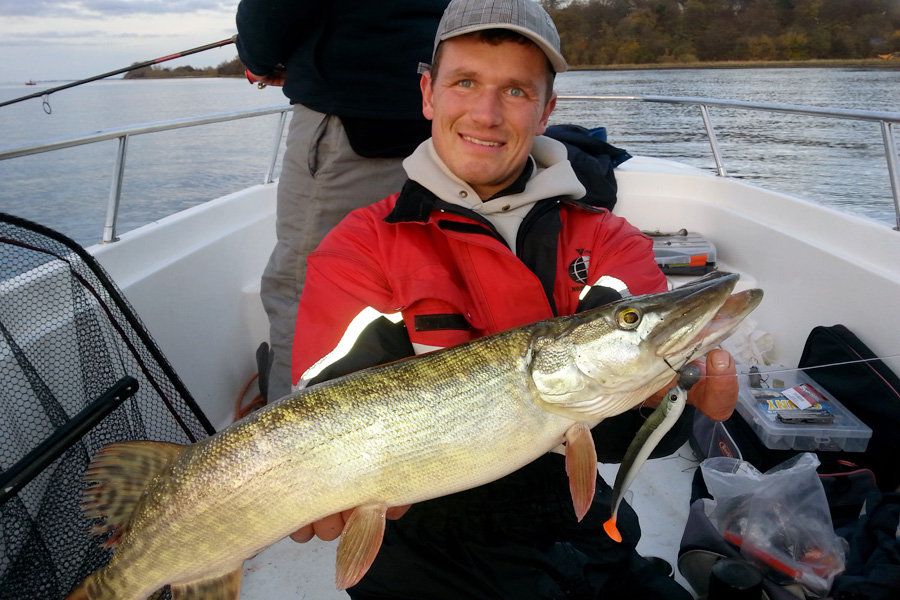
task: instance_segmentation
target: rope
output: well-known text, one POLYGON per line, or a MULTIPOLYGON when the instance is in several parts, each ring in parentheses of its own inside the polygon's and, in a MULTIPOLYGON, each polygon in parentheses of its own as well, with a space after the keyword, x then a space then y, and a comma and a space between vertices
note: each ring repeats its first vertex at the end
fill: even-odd
POLYGON ((244 400, 247 393, 254 381, 258 378, 258 374, 254 374, 244 385, 237 398, 235 404, 235 414, 234 421, 238 421, 253 412, 265 406, 266 402, 259 392, 250 401, 245 404, 244 400))

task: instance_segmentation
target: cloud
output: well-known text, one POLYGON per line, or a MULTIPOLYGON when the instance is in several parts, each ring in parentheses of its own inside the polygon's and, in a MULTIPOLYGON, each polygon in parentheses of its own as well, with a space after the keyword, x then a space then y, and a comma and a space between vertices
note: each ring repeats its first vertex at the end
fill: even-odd
POLYGON ((66 44, 68 46, 87 46, 104 44, 112 40, 154 39, 169 37, 165 34, 154 33, 112 32, 100 30, 77 30, 71 31, 47 30, 45 31, 21 32, 6 32, 0 40, 0 46, 25 46, 66 44))
MULTIPOLYGON (((226 0, 0 0, 0 64, 4 65, 0 81, 9 82, 35 80, 78 79, 187 49, 201 46, 233 35, 237 1, 226 0)), ((197 67, 221 63, 226 52, 209 52, 175 60, 197 67)), ((228 52, 227 61, 233 57, 233 49, 228 52)))
POLYGON ((46 9, 54 4, 49 0, 6 0, 0 4, 0 15, 9 16, 32 16, 44 14, 59 14, 46 9))
POLYGON ((219 0, 183 0, 179 1, 155 0, 3 0, 0 4, 0 15, 4 16, 91 19, 136 15, 185 14, 209 11, 236 10, 236 4, 219 0))

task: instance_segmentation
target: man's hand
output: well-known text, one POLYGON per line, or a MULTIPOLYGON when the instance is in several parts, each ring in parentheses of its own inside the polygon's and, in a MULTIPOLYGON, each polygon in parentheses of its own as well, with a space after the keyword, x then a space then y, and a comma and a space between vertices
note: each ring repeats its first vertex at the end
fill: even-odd
POLYGON ((283 70, 279 70, 269 75, 262 76, 251 73, 248 69, 245 69, 245 75, 250 83, 264 84, 261 87, 270 86, 283 86, 285 79, 287 73, 283 70))
MULTIPOLYGON (((324 541, 332 541, 339 537, 346 523, 354 509, 350 509, 329 516, 310 524, 306 525, 290 535, 290 538, 296 542, 303 543, 310 541, 314 537, 318 537, 324 541)), ((388 508, 386 515, 388 519, 398 519, 410 508, 410 504, 401 506, 388 508)))
POLYGON ((737 403, 739 386, 736 375, 736 367, 730 354, 726 350, 716 349, 708 352, 705 364, 701 360, 698 365, 703 376, 688 392, 688 403, 692 404, 702 413, 709 418, 716 421, 725 421, 730 417, 737 403))
MULTIPOLYGON (((705 361, 700 360, 692 362, 700 369, 701 379, 688 392, 687 402, 695 406, 702 413, 714 421, 723 421, 728 419, 736 406, 739 386, 736 375, 736 367, 730 354, 726 350, 716 349, 708 353, 705 361)), ((670 383, 648 399, 643 405, 649 407, 656 407, 664 395, 677 381, 678 377, 674 377, 670 383)))

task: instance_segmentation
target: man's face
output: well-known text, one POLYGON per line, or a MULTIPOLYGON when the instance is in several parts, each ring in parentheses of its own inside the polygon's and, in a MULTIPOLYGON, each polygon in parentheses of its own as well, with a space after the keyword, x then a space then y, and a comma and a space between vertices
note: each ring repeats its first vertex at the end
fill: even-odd
POLYGON ((438 155, 455 175, 469 184, 483 200, 510 185, 521 173, 532 148, 534 136, 543 133, 556 102, 555 92, 548 102, 547 59, 537 46, 508 42, 493 45, 474 37, 462 36, 443 42, 440 65, 434 81, 429 73, 424 74, 421 81, 424 116, 432 121, 432 138, 438 155))

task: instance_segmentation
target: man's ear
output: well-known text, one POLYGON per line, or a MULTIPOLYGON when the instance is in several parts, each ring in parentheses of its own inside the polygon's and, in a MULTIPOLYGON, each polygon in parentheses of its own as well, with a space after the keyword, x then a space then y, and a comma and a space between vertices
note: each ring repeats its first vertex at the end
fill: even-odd
POLYGON ((422 93, 423 105, 422 111, 425 118, 432 121, 434 115, 433 102, 433 91, 431 73, 427 71, 422 74, 420 81, 420 88, 422 93))
POLYGON ((546 130, 549 118, 556 105, 557 100, 557 96, 556 92, 552 92, 551 96, 544 109, 542 115, 535 132, 535 135, 542 135, 546 130))

